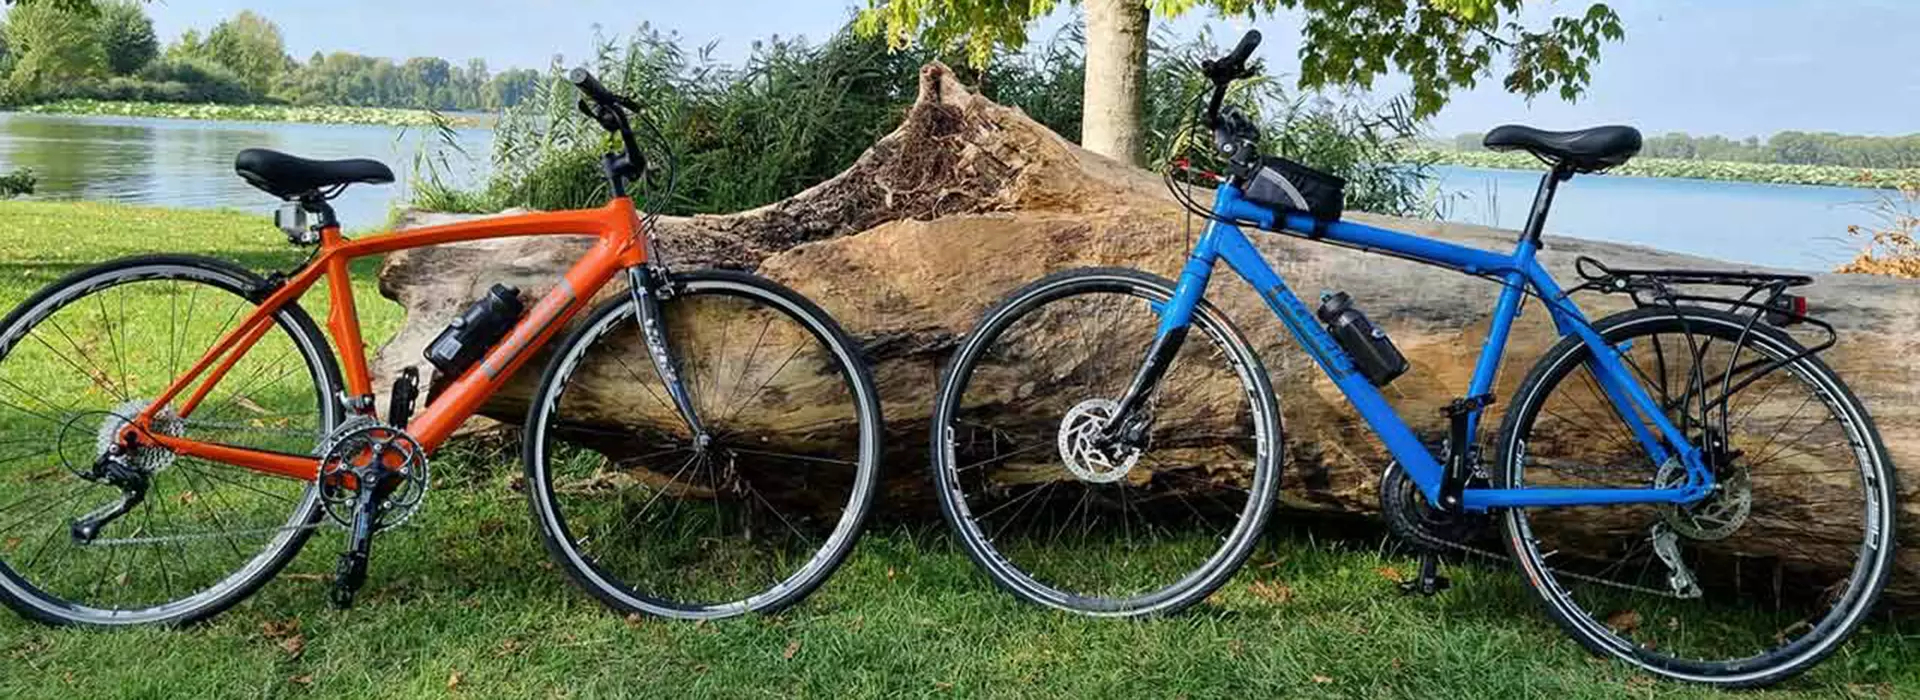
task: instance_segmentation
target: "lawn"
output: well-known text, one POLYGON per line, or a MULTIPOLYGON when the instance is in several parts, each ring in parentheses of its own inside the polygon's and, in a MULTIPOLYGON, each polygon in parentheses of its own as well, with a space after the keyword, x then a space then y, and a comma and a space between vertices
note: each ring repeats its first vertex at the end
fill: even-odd
MULTIPOLYGON (((324 529, 280 578, 249 601, 196 629, 107 632, 49 630, 0 612, 0 697, 708 697, 1460 697, 1711 697, 1714 692, 1650 679, 1589 656, 1544 619, 1517 578, 1502 568, 1457 567, 1455 590, 1433 599, 1402 598, 1392 585, 1414 562, 1390 551, 1371 529, 1296 520, 1280 523, 1240 576, 1209 603, 1183 615, 1143 621, 1096 621, 1026 606, 995 589, 933 523, 881 523, 832 582, 807 602, 783 615, 699 625, 617 616, 585 597, 549 566, 515 484, 519 469, 515 445, 473 440, 453 445, 435 459, 435 489, 421 517, 377 541, 371 581, 354 611, 332 611, 324 599, 340 533, 324 529)), ((78 266, 128 254, 166 250, 217 254, 262 270, 299 261, 263 213, 188 212, 75 203, 0 202, 0 307, 10 308, 39 287, 78 266)), ((1847 648, 1806 676, 1758 697, 1891 697, 1920 690, 1920 626, 1880 617, 1847 648)), ((397 326, 397 307, 376 298, 369 267, 358 289, 370 334, 378 338, 397 326)))

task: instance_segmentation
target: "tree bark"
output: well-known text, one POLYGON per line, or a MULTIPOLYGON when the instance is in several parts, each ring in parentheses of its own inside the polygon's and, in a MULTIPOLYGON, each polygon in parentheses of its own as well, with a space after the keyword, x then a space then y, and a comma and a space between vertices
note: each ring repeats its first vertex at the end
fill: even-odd
MULTIPOLYGON (((941 370, 959 341, 996 300, 1050 271, 1087 266, 1125 266, 1174 278, 1184 262, 1191 222, 1167 194, 1159 177, 1075 147, 1018 112, 967 92, 942 65, 923 70, 920 96, 901 128, 878 142, 845 173, 787 200, 740 214, 663 219, 655 231, 667 259, 680 269, 706 265, 752 269, 815 300, 864 345, 888 417, 886 510, 898 517, 934 517, 925 477, 927 426, 941 370)), ((1253 242, 1296 290, 1349 290, 1403 350, 1414 368, 1385 393, 1420 436, 1437 445, 1447 429, 1440 409, 1468 386, 1499 286, 1441 269, 1284 236, 1252 233, 1253 242)), ((1285 421, 1284 500, 1291 507, 1367 514, 1376 508, 1375 482, 1390 457, 1360 417, 1250 288, 1218 274, 1206 296, 1240 326, 1269 370, 1285 421)), ((1920 376, 1912 359, 1920 349, 1920 282, 1864 275, 1824 273, 1806 292, 1823 318, 1837 327, 1842 343, 1823 355, 1871 411, 1899 473, 1899 526, 1910 533, 1920 511, 1920 376)), ((533 298, 543 294, 592 240, 542 237, 492 240, 395 253, 381 270, 381 291, 407 308, 407 321, 376 359, 376 370, 387 377, 418 359, 426 342, 493 282, 513 283, 533 298)), ((1730 267, 1725 263, 1627 245, 1548 236, 1539 260, 1562 280, 1573 280, 1573 260, 1584 254, 1624 268, 1730 267)), ((1536 304, 1516 322, 1485 430, 1495 431, 1521 377, 1559 335, 1536 304)), ((1350 219, 1483 249, 1509 249, 1517 234, 1492 228, 1349 213, 1350 219)), ((1843 515, 1816 507, 1828 472, 1786 455, 1787 480, 1754 486, 1804 506, 1802 522, 1843 515)), ((483 408, 484 415, 517 424, 546 362, 537 357, 483 408)), ((1888 601, 1920 608, 1920 537, 1904 536, 1888 601)), ((606 413, 625 426, 672 422, 672 415, 634 413, 653 399, 602 384, 606 413)), ((774 420, 805 414, 805 386, 781 387, 753 410, 774 420)), ((1013 390, 1004 401, 1009 419, 1043 426, 1059 421, 1013 390)), ((1795 522, 1775 519, 1751 526, 1755 552, 1793 534, 1795 522)), ((1620 296, 1582 294, 1579 303, 1594 319, 1628 307, 1620 296)), ((1231 397, 1238 388, 1224 378, 1189 391, 1231 397)), ((1052 350, 1034 362, 1065 366, 1076 359, 1052 350)), ((1116 362, 1133 363, 1136 353, 1110 353, 1116 362)), ((1617 524, 1592 518, 1595 534, 1617 524)))
POLYGON ((1143 145, 1142 125, 1148 36, 1150 17, 1144 0, 1086 0, 1086 52, 1082 125, 1082 147, 1129 164, 1140 164, 1143 145))

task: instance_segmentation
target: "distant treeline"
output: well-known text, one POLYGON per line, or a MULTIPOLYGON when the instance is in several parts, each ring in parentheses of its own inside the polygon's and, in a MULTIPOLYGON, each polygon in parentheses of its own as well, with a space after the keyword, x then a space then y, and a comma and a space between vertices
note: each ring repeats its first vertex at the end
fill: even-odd
MULTIPOLYGON (((1642 156, 1691 160, 1798 165, 1819 165, 1867 168, 1920 168, 1920 134, 1901 136, 1866 136, 1819 132, 1782 131, 1764 140, 1754 137, 1735 139, 1717 135, 1699 136, 1676 132, 1647 138, 1641 152, 1642 156)), ((1450 144, 1454 150, 1476 151, 1481 149, 1483 133, 1464 133, 1453 138, 1450 144)))
POLYGON ((518 103, 542 77, 539 71, 515 68, 495 74, 478 58, 459 66, 439 57, 415 57, 402 62, 341 52, 313 54, 305 63, 288 56, 280 27, 254 12, 243 11, 202 32, 191 29, 163 48, 142 3, 135 0, 71 1, 14 5, 7 10, 0 33, 0 103, 23 104, 78 98, 103 100, 242 104, 249 103, 329 104, 426 109, 496 111, 518 103))

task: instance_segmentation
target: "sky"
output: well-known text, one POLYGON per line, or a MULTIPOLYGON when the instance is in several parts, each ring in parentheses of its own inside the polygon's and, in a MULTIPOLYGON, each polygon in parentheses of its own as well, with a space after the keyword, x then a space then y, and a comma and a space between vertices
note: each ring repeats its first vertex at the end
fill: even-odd
MULTIPOLYGON (((1920 1, 1899 0, 1611 0, 1625 26, 1626 40, 1605 46, 1587 95, 1574 105, 1546 96, 1530 102, 1500 89, 1498 75, 1484 79, 1480 88, 1460 93, 1431 123, 1432 133, 1447 135, 1515 122, 1550 128, 1573 128, 1605 123, 1627 123, 1653 134, 1675 131, 1743 137, 1792 130, 1872 134, 1920 133, 1920 60, 1915 60, 1914 27, 1920 27, 1920 1)), ((591 47, 596 23, 610 33, 626 32, 643 22, 678 33, 691 47, 717 41, 715 56, 736 62, 750 51, 753 40, 775 35, 824 38, 846 22, 858 0, 330 0, 153 0, 148 9, 164 42, 189 28, 204 29, 244 8, 263 14, 283 28, 290 53, 303 60, 314 51, 342 50, 397 59, 424 54, 458 61, 483 57, 493 68, 545 66, 553 55, 584 56, 591 47)), ((1210 18, 1201 11, 1171 21, 1170 29, 1183 36, 1211 29, 1218 43, 1231 44, 1246 27, 1259 28, 1267 38, 1260 53, 1272 73, 1293 73, 1299 64, 1298 16, 1284 13, 1253 21, 1210 18)), ((1522 19, 1538 28, 1553 12, 1574 13, 1586 8, 1587 0, 1536 1, 1522 19)), ((1032 34, 1040 37, 1066 20, 1058 15, 1041 23, 1032 34)))

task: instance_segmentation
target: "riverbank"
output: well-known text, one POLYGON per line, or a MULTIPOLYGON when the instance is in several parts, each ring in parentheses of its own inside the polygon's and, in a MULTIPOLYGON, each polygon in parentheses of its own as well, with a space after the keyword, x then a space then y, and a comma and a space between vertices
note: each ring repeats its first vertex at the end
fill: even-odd
MULTIPOLYGON (((1840 166, 1801 165, 1640 157, 1608 172, 1617 174, 1648 177, 1698 179, 1776 184, 1820 185, 1872 189, 1894 189, 1920 182, 1920 168, 1860 168, 1840 166)), ((1441 165, 1501 169, 1544 171, 1544 166, 1530 154, 1518 152, 1424 150, 1413 153, 1413 160, 1441 165)))
POLYGON ((332 105, 304 106, 261 104, 246 105, 143 102, 136 101, 116 102, 92 100, 66 100, 20 107, 17 111, 28 113, 98 116, 146 117, 191 120, 277 122, 343 125, 426 127, 442 123, 455 127, 490 127, 493 121, 492 115, 437 113, 427 110, 332 105))

